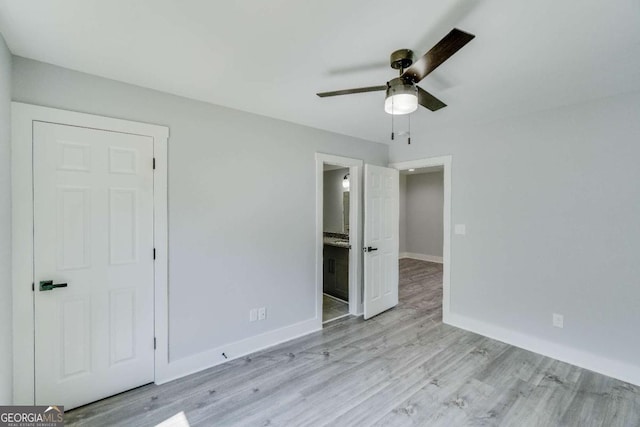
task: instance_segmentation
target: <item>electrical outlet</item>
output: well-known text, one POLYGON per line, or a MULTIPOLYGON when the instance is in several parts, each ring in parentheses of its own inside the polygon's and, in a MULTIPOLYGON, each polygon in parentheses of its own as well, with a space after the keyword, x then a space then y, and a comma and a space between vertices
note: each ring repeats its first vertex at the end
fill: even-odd
POLYGON ((250 322, 254 322, 257 321, 257 317, 258 317, 257 313, 257 309, 253 308, 254 309, 250 309, 250 313, 249 318, 250 322))
POLYGON ((265 320, 266 318, 266 308, 264 307, 262 307, 258 309, 258 319, 261 320, 265 320))
POLYGON ((466 235, 466 225, 464 224, 455 224, 454 229, 454 233, 457 235, 462 235, 462 236, 466 235))
POLYGON ((563 328, 563 326, 564 320, 563 315, 554 313, 553 316, 553 326, 559 328, 563 328))

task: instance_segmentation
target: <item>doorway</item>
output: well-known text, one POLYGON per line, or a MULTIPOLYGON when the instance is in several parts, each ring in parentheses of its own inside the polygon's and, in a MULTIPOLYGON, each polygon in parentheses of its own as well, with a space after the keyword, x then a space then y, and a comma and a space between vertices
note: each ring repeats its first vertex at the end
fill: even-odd
POLYGON ((166 177, 168 128, 18 103, 12 103, 12 175, 13 251, 23 256, 13 258, 14 404, 49 404, 52 399, 70 409, 162 378, 168 362, 167 305, 167 192, 166 177))
POLYGON ((400 259, 407 258, 442 264, 443 244, 443 217, 444 191, 443 166, 437 166, 426 168, 413 168, 409 170, 400 171, 400 218, 399 222, 400 228, 400 259))
POLYGON ((398 169, 368 164, 364 166, 361 160, 319 153, 316 154, 316 319, 321 326, 323 310, 324 196, 324 179, 325 165, 349 167, 349 315, 363 315, 366 320, 395 306, 398 301, 398 173, 398 169))
POLYGON ((350 230, 349 222, 350 202, 350 177, 349 168, 325 163, 324 167, 323 190, 323 317, 323 323, 338 319, 349 315, 349 274, 350 230))
POLYGON ((392 164, 391 166, 399 170, 401 175, 400 184, 400 217, 399 221, 400 235, 400 263, 404 262, 406 268, 411 268, 411 262, 425 264, 424 267, 429 268, 429 264, 437 269, 442 268, 442 318, 444 323, 448 323, 450 307, 451 207, 451 155, 392 164))
POLYGON ((316 317, 320 323, 326 323, 347 316, 360 314, 362 309, 362 291, 360 283, 361 244, 360 239, 360 199, 361 195, 360 180, 362 160, 317 153, 316 160, 316 317))

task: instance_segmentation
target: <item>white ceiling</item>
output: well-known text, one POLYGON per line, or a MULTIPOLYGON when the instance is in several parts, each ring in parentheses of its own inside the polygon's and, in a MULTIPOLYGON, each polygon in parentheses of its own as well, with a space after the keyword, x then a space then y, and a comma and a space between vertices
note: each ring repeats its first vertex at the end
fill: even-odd
MULTIPOLYGON (((421 55, 454 27, 476 34, 476 38, 420 84, 450 106, 435 113, 422 109, 412 115, 412 142, 428 136, 430 130, 481 122, 569 104, 640 89, 640 3, 636 0, 547 0, 525 1, 501 0, 409 0, 401 2, 356 0, 325 0, 321 1, 271 0, 217 1, 203 0, 0 0, 0 29, 14 54, 146 87, 374 141, 389 142, 390 116, 383 112, 384 92, 319 99, 315 92, 382 84, 397 74, 387 64, 389 54, 396 49, 409 47, 421 55)), ((395 124, 399 130, 406 126, 406 118, 399 118, 395 124)))

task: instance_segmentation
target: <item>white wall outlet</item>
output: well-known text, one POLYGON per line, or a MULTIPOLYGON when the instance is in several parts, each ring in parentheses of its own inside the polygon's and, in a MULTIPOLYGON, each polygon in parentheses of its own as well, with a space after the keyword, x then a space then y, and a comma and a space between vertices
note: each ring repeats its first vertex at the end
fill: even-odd
POLYGON ((266 308, 264 307, 262 307, 258 309, 258 319, 261 320, 265 320, 266 318, 266 308))
POLYGON ((455 224, 454 231, 455 234, 458 235, 462 235, 462 236, 466 235, 466 225, 464 224, 455 224))
POLYGON ((563 328, 564 319, 563 315, 554 313, 553 316, 553 326, 559 328, 563 328))
POLYGON ((249 318, 250 322, 254 322, 257 321, 258 314, 257 313, 257 309, 253 308, 254 309, 250 309, 250 313, 249 318))

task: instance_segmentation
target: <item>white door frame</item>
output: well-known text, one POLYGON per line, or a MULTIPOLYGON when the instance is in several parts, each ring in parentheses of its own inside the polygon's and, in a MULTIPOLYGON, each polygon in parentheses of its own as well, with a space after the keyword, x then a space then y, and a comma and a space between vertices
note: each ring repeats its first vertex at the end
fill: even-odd
POLYGON ((349 235, 351 248, 349 254, 349 315, 359 315, 363 313, 361 277, 360 273, 362 256, 360 223, 361 215, 361 177, 363 165, 363 160, 320 153, 316 153, 316 291, 316 317, 320 328, 322 323, 323 273, 323 240, 324 226, 323 222, 324 168, 325 163, 349 168, 350 180, 350 188, 349 235))
POLYGON ((413 168, 420 168, 438 166, 443 166, 444 184, 443 228, 443 323, 449 323, 450 313, 451 293, 450 289, 451 285, 450 281, 451 275, 451 191, 452 193, 451 179, 452 155, 435 157, 389 164, 389 166, 400 170, 405 170, 413 168))
POLYGON ((33 122, 44 122, 153 137, 155 163, 154 184, 154 245, 157 253, 154 268, 154 325, 156 341, 155 364, 155 381, 160 382, 165 375, 169 361, 168 322, 168 236, 167 173, 167 154, 169 131, 167 127, 98 116, 20 103, 12 101, 12 286, 13 310, 13 403, 17 405, 31 405, 35 403, 34 298, 33 285, 35 281, 33 267, 34 258, 33 239, 34 220, 33 211, 33 122))

